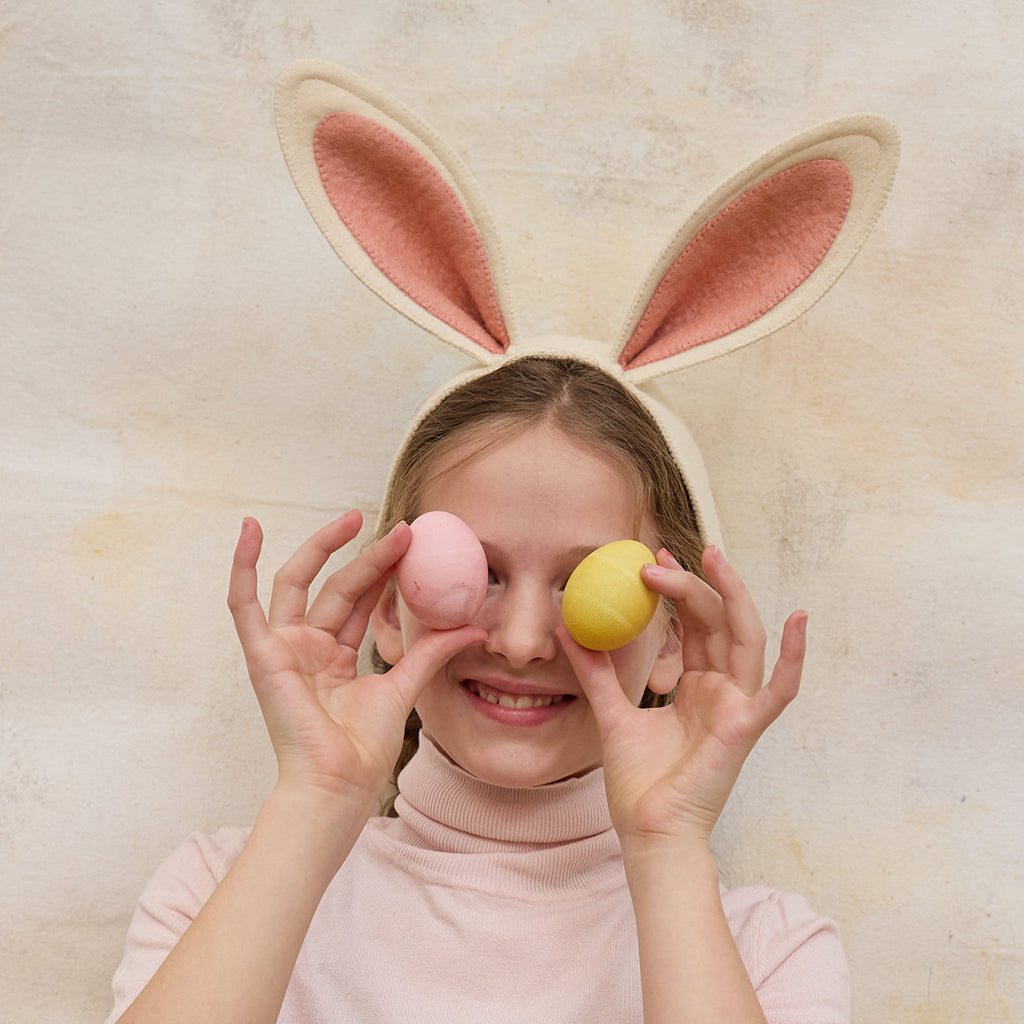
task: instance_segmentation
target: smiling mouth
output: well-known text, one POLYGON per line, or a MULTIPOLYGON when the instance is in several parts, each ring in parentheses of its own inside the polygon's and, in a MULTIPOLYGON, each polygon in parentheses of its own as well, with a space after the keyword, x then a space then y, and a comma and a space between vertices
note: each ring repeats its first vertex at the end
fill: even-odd
POLYGON ((512 709, 519 710, 551 706, 575 699, 572 695, 563 694, 553 695, 529 694, 512 694, 489 687, 474 680, 467 680, 464 684, 471 693, 489 703, 512 709))

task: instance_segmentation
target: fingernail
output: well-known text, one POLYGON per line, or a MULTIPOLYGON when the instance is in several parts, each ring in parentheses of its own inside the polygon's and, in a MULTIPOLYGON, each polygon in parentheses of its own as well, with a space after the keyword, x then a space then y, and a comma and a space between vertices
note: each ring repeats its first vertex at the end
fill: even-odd
POLYGON ((664 577, 669 575, 669 569, 662 566, 651 563, 645 563, 643 568, 648 575, 656 577, 664 577))
POLYGON ((663 555, 674 567, 682 569, 683 567, 671 552, 665 548, 661 548, 659 553, 663 555))

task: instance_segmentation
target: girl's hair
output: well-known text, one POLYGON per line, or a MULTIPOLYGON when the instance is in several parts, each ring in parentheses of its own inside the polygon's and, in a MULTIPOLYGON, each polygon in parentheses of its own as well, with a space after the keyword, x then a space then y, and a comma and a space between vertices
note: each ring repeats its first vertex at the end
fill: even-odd
MULTIPOLYGON (((702 537, 682 473, 656 421, 637 398, 608 373, 584 361, 569 357, 525 356, 501 365, 498 369, 474 378, 450 391, 416 425, 396 460, 378 524, 377 536, 384 536, 399 520, 412 521, 421 511, 422 494, 440 476, 518 432, 541 424, 553 426, 578 443, 611 458, 635 481, 637 492, 637 528, 646 513, 660 544, 669 550, 686 569, 701 575, 702 537), (455 461, 444 457, 455 452, 455 461)), ((395 779, 417 749, 420 720, 414 710, 407 721, 402 752, 395 768, 383 813, 394 816, 395 779)), ((646 690, 640 706, 653 707, 668 703, 672 697, 646 690)), ((373 666, 382 673, 390 668, 374 645, 373 666)))

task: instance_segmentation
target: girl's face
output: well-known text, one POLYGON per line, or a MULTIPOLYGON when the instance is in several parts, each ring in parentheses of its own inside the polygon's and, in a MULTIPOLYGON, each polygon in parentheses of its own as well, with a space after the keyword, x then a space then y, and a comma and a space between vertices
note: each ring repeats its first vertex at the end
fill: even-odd
MULTIPOLYGON (((601 764, 601 748, 594 716, 557 636, 563 586, 584 555, 607 542, 635 536, 637 499, 632 483, 612 460, 544 424, 516 433, 434 480, 424 493, 423 510, 444 510, 459 516, 475 531, 488 557, 490 574, 487 598, 473 623, 488 630, 488 641, 459 653, 426 685, 416 706, 426 733, 457 765, 486 782, 511 787, 532 787, 583 773, 601 764)), ((659 613, 639 638, 610 655, 625 693, 637 705, 648 683, 659 692, 669 692, 681 672, 679 648, 667 616, 659 613)), ((374 632, 381 653, 392 665, 426 630, 391 588, 374 615, 374 632)), ((639 539, 655 550, 658 543, 649 524, 642 523, 639 539)), ((457 463, 460 452, 456 448, 450 462, 457 463)))

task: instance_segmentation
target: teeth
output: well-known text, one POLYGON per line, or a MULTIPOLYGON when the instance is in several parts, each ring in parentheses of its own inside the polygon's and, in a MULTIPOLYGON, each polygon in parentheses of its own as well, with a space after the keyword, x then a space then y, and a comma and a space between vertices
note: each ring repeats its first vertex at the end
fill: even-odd
POLYGON ((549 706, 564 701, 563 695, 552 696, 538 695, 523 695, 517 696, 502 693, 499 697, 492 691, 483 689, 477 684, 470 684, 470 690, 490 703, 504 707, 517 710, 549 706))
POLYGON ((523 695, 516 697, 509 695, 502 695, 497 702, 500 706, 517 709, 522 709, 545 706, 548 706, 554 702, 554 698, 538 696, 523 695))

